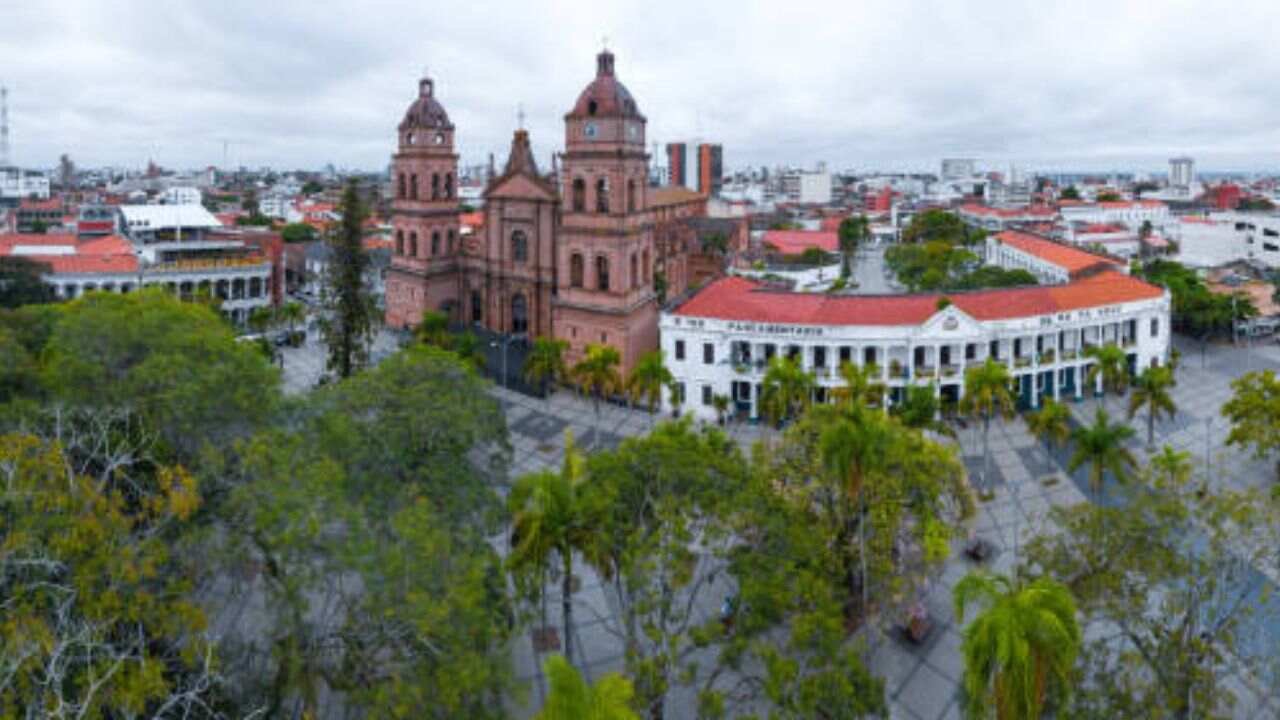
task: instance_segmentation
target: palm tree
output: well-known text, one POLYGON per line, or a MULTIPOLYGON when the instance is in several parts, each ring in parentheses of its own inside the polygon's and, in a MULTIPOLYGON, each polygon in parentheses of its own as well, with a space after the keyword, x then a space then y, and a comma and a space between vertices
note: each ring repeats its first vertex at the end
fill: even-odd
POLYGON ((289 327, 291 333, 295 331, 297 324, 305 318, 305 309, 301 303, 290 301, 281 306, 280 311, 281 318, 288 323, 289 327))
POLYGON ((1148 443, 1148 450, 1154 449, 1154 424, 1157 415, 1161 414, 1171 418, 1176 412, 1176 406, 1169 392, 1174 383, 1172 371, 1168 367, 1154 366, 1145 370, 1136 378, 1128 409, 1128 419, 1132 419, 1140 409, 1145 409, 1147 414, 1148 443))
POLYGON ((621 363, 621 357, 617 349, 609 345, 597 344, 589 344, 586 349, 586 354, 572 369, 571 374, 578 383, 593 399, 593 406, 596 419, 596 428, 593 432, 593 450, 599 433, 599 422, 600 404, 604 396, 620 392, 623 384, 618 368, 621 363))
POLYGON ((446 348, 449 344, 449 324, 448 317, 442 313, 428 310, 423 312, 421 322, 415 330, 415 336, 425 344, 446 348))
POLYGON ((549 402, 549 391, 553 391, 556 384, 564 381, 567 377, 568 370, 563 356, 569 346, 568 341, 546 337, 537 337, 533 342, 523 367, 523 374, 526 382, 539 388, 549 402))
POLYGON ((661 349, 642 354, 626 381, 626 392, 632 402, 644 402, 652 417, 661 399, 662 389, 674 381, 674 377, 665 364, 661 349))
POLYGON ((272 308, 266 306, 253 308, 250 312, 248 318, 248 324, 253 331, 260 334, 264 332, 276 323, 276 315, 272 308))
POLYGON ((607 673, 598 680, 594 687, 587 684, 577 670, 562 656, 553 653, 544 663, 544 670, 548 683, 548 693, 546 701, 534 720, 638 720, 638 716, 630 707, 634 691, 631 681, 617 673, 607 673))
POLYGON ((717 418, 718 424, 724 426, 731 402, 731 398, 727 395, 721 394, 715 394, 712 398, 712 404, 717 414, 717 418))
POLYGON ((571 432, 566 432, 563 464, 559 472, 545 471, 523 476, 513 486, 508 502, 513 518, 511 542, 512 549, 508 562, 512 569, 530 568, 546 569, 551 552, 555 552, 562 564, 562 616, 566 657, 572 662, 572 559, 575 549, 591 563, 599 565, 602 559, 599 531, 602 514, 585 481, 583 456, 577 451, 571 432))
POLYGON ((795 360, 775 355, 770 361, 762 383, 761 402, 763 412, 770 422, 777 424, 785 419, 793 417, 811 404, 815 382, 812 374, 803 370, 795 360))
POLYGON ((882 405, 886 386, 879 381, 880 375, 879 369, 873 365, 860 366, 846 361, 840 366, 839 373, 844 382, 844 386, 833 389, 832 394, 835 399, 846 404, 848 408, 859 410, 867 406, 878 407, 882 405))
POLYGON ((1023 586, 1003 576, 971 572, 957 584, 953 592, 956 616, 962 621, 967 608, 976 603, 986 607, 964 630, 962 653, 965 662, 964 683, 970 717, 989 717, 993 711, 997 720, 1030 720, 1041 718, 1048 702, 1065 700, 1070 690, 1070 673, 1081 645, 1082 635, 1074 600, 1067 588, 1051 578, 1041 577, 1023 586))
POLYGON ((1157 486, 1166 489, 1176 489, 1184 486, 1191 476, 1193 469, 1190 453, 1183 451, 1176 451, 1166 443, 1160 453, 1153 455, 1150 459, 1149 469, 1157 486))
MULTIPOLYGON (((852 505, 858 508, 856 520, 859 546, 860 578, 854 576, 851 563, 845 568, 851 593, 861 584, 862 602, 859 612, 865 613, 868 606, 868 584, 865 532, 869 476, 886 465, 893 437, 882 415, 867 413, 851 419, 841 417, 825 428, 819 437, 819 450, 823 466, 832 477, 841 484, 852 505)), ((841 543, 841 551, 851 538, 844 537, 841 543)), ((844 533, 850 529, 846 521, 844 533)))
POLYGON ((1027 413, 1024 417, 1029 431, 1040 441, 1045 444, 1045 455, 1046 467, 1050 467, 1050 450, 1065 442, 1070 437, 1070 427, 1069 422, 1070 412, 1067 406, 1051 399, 1045 399, 1041 408, 1037 412, 1027 413))
POLYGON ((964 383, 964 396, 961 402, 962 410, 972 416, 980 417, 983 422, 983 466, 982 481, 985 488, 990 464, 989 433, 991 419, 997 414, 1003 417, 1010 417, 1014 410, 1014 400, 1009 388, 1011 378, 1007 366, 987 358, 983 365, 971 367, 966 371, 964 383))
POLYGON ((1087 348, 1084 354, 1094 360, 1087 373, 1087 382, 1094 384, 1100 376, 1104 392, 1113 392, 1117 395, 1122 395, 1127 389, 1129 378, 1126 354, 1122 348, 1114 344, 1108 344, 1087 348))
POLYGON ((1071 439, 1075 445, 1075 451, 1069 462, 1068 471, 1073 472, 1086 463, 1090 466, 1089 479, 1090 487, 1095 496, 1095 501, 1099 501, 1106 472, 1110 471, 1118 482, 1125 482, 1136 466, 1136 461, 1124 444, 1135 433, 1129 426, 1121 423, 1112 424, 1104 408, 1098 407, 1093 425, 1077 427, 1072 433, 1071 439))

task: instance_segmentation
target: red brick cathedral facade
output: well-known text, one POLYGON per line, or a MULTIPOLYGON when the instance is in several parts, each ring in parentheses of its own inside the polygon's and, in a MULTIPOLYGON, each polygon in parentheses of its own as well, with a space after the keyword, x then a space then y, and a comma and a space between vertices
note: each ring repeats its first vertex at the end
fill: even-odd
POLYGON ((526 130, 516 130, 504 171, 491 179, 484 192, 484 226, 464 242, 460 240, 453 125, 435 96, 432 80, 424 78, 399 128, 399 150, 393 158, 395 251, 386 284, 386 323, 396 328, 417 325, 426 309, 444 312, 455 322, 478 325, 496 332, 558 337, 570 343, 569 362, 576 360, 590 343, 611 344, 621 352, 624 370, 631 368, 640 354, 658 348, 658 284, 663 281, 668 298, 678 296, 687 289, 690 248, 696 244, 696 229, 688 220, 706 215, 706 198, 684 190, 649 189, 644 114, 615 74, 613 54, 606 50, 598 55, 596 74, 565 118, 565 149, 560 170, 553 176, 538 172, 526 130))

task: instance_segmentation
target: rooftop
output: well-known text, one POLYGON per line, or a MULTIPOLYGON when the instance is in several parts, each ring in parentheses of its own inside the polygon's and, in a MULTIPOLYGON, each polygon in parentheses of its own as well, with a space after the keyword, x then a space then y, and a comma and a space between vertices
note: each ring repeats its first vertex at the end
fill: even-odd
POLYGON ((819 230, 815 231, 807 230, 769 230, 764 233, 762 243, 775 247, 778 251, 788 255, 802 254, 808 248, 816 248, 829 252, 837 252, 839 248, 839 237, 837 232, 819 230))
POLYGON ((669 186, 650 190, 648 194, 648 207, 656 207, 667 206, 705 200, 707 196, 692 190, 678 186, 669 186))
POLYGON ((1023 232, 1015 231, 1005 231, 994 235, 995 240, 1064 269, 1072 276, 1094 268, 1103 268, 1121 265, 1120 261, 1023 232))
POLYGON ((1165 292, 1160 288, 1116 271, 1106 271, 1065 285, 1025 287, 942 294, 894 295, 837 295, 776 290, 755 281, 733 276, 720 279, 704 288, 671 313, 685 317, 702 317, 728 320, 830 326, 854 325, 911 326, 920 325, 939 312, 938 301, 945 296, 959 310, 979 321, 1011 319, 1047 315, 1066 311, 1160 298, 1165 292))
POLYGON ((127 228, 141 230, 151 230, 184 228, 216 228, 222 225, 217 218, 202 206, 197 204, 184 205, 120 205, 120 210, 127 228))

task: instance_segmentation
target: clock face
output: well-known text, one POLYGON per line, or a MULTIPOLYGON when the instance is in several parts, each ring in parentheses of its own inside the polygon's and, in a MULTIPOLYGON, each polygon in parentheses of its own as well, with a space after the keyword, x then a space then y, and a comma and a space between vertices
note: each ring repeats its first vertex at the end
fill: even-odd
POLYGON ((437 133, 433 139, 435 144, 439 145, 444 143, 445 137, 443 133, 437 133))
POLYGON ((639 127, 635 124, 628 124, 627 129, 627 134, 630 139, 634 140, 638 138, 639 132, 639 127))
POLYGON ((593 122, 587 122, 584 128, 584 135, 589 138, 594 138, 597 134, 597 125, 593 122))

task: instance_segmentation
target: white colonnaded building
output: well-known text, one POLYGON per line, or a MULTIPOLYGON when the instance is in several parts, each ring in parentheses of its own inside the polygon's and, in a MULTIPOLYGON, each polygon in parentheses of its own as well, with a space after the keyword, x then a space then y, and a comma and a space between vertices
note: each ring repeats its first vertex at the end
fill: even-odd
POLYGON ((1099 379, 1091 387, 1086 378, 1092 361, 1086 349, 1110 343, 1124 348, 1130 372, 1168 363, 1170 348, 1170 293, 1127 274, 1124 262, 1012 230, 999 235, 1000 246, 1014 251, 993 253, 988 262, 1022 267, 1024 255, 1058 270, 1036 273, 1055 284, 964 292, 876 296, 794 292, 733 275, 713 282, 685 301, 663 313, 660 321, 661 347, 675 380, 677 402, 664 397, 664 408, 715 421, 714 396, 729 396, 733 413, 752 418, 761 417, 760 397, 769 360, 779 356, 791 357, 816 378, 815 401, 823 402, 843 383, 837 369, 845 363, 871 367, 886 387, 885 405, 901 401, 909 385, 932 386, 945 403, 961 399, 966 368, 992 360, 1006 365, 1015 381, 1019 406, 1037 408, 1044 397, 1073 401, 1102 391, 1099 379))

